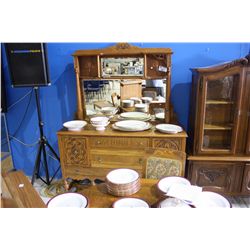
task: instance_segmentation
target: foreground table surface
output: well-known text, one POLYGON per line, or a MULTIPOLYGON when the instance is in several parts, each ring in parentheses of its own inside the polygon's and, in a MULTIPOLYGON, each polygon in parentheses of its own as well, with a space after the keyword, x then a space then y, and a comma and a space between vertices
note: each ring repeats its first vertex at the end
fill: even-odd
MULTIPOLYGON (((88 198, 89 202, 89 208, 111 208, 113 203, 117 200, 126 197, 120 197, 114 196, 108 193, 106 187, 105 183, 101 183, 103 184, 99 184, 87 187, 83 187, 79 188, 78 192, 82 194, 88 198)), ((147 202, 150 206, 153 206, 162 198, 156 187, 158 180, 148 179, 141 179, 141 186, 140 190, 136 193, 128 197, 140 198, 147 202)))

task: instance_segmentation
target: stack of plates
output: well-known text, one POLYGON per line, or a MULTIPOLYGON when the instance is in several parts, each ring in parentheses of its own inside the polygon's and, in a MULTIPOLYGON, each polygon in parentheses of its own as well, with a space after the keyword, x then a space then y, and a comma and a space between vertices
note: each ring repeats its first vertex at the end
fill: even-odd
POLYGON ((128 131, 134 132, 138 131, 142 131, 150 129, 153 126, 150 123, 142 121, 136 120, 124 120, 126 121, 121 121, 117 122, 111 126, 116 130, 125 131, 130 132, 128 131))
POLYGON ((149 114, 144 113, 140 112, 124 112, 123 114, 122 112, 118 118, 121 120, 134 120, 147 121, 151 119, 151 115, 149 114))
POLYGON ((158 124, 157 126, 156 124, 156 129, 161 132, 164 133, 175 134, 183 131, 183 129, 179 126, 172 124, 158 124))
POLYGON ((131 169, 117 169, 108 173, 106 177, 106 184, 108 192, 113 195, 118 196, 128 196, 133 194, 139 191, 140 187, 141 187, 140 182, 139 174, 135 171, 131 169))

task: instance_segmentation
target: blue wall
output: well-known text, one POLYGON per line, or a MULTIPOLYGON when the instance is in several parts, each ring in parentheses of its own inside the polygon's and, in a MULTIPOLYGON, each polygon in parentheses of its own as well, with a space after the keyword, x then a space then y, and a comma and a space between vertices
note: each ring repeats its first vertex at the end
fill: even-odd
MULTIPOLYGON (((102 48, 115 44, 113 43, 48 43, 48 56, 50 75, 52 85, 48 87, 44 87, 40 88, 40 100, 45 134, 52 147, 58 152, 57 136, 56 132, 61 129, 63 122, 73 119, 76 108, 76 84, 72 54, 75 50, 82 49, 89 49, 102 48)), ((171 99, 180 122, 185 129, 187 129, 188 123, 189 102, 191 82, 191 73, 189 69, 193 67, 201 67, 241 58, 250 52, 250 43, 134 43, 132 44, 141 47, 168 47, 172 49, 174 53, 172 57, 172 72, 171 99)), ((36 143, 39 137, 39 133, 34 93, 33 93, 28 110, 19 130, 15 135, 18 139, 27 144, 31 144, 36 143)), ((15 168, 24 170, 27 174, 31 175, 34 167, 37 145, 33 146, 24 145, 12 139, 11 144, 15 168)), ((7 100, 7 105, 10 106, 31 90, 31 88, 13 88, 11 87, 5 52, 2 45, 3 67, 3 73, 6 84, 7 100)), ((7 114, 7 119, 10 135, 13 135, 19 126, 25 112, 29 99, 29 95, 20 102, 9 110, 7 114)), ((49 163, 51 174, 54 172, 58 165, 55 160, 49 157, 49 163)))

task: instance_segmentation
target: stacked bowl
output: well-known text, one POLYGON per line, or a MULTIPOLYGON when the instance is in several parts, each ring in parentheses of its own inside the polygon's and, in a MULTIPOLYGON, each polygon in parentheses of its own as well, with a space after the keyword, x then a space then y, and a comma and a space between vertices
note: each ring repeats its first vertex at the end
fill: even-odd
POLYGON ((109 118, 105 117, 92 117, 90 120, 90 121, 92 125, 93 126, 97 129, 95 130, 105 130, 105 128, 109 123, 109 118))
POLYGON ((122 107, 125 108, 130 108, 134 106, 134 100, 126 99, 128 100, 122 100, 122 107))
POLYGON ((106 177, 106 185, 108 193, 109 193, 115 196, 128 196, 134 194, 139 191, 140 187, 141 187, 139 175, 135 170, 129 169, 117 169, 108 173, 106 177))

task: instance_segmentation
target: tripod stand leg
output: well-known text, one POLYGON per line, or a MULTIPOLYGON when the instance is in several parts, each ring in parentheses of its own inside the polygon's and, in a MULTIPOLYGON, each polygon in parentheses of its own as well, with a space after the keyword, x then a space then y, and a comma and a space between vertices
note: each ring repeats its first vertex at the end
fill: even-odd
POLYGON ((42 144, 40 141, 39 147, 37 153, 35 164, 35 165, 32 177, 31 184, 33 185, 35 178, 36 177, 38 177, 39 169, 40 165, 41 153, 42 148, 42 144))
POLYGON ((47 140, 46 144, 49 148, 50 150, 59 162, 60 162, 60 159, 55 151, 52 147, 48 142, 47 140))
POLYGON ((50 184, 49 175, 48 166, 46 154, 45 144, 42 144, 42 148, 44 161, 45 169, 46 180, 46 184, 48 185, 50 184))

